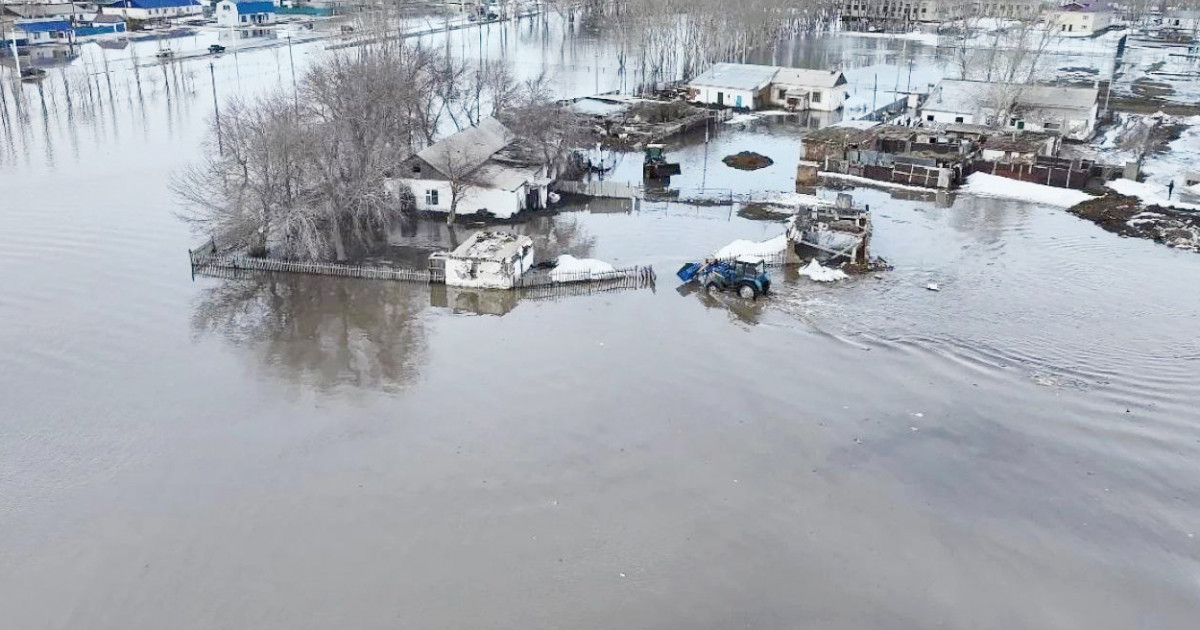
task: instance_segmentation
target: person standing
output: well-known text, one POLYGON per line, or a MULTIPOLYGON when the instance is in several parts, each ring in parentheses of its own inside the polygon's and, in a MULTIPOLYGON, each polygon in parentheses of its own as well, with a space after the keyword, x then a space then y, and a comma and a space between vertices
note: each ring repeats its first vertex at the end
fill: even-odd
POLYGON ((1173 193, 1174 183, 1173 179, 1169 182, 1168 187, 1168 200, 1170 200, 1173 193))

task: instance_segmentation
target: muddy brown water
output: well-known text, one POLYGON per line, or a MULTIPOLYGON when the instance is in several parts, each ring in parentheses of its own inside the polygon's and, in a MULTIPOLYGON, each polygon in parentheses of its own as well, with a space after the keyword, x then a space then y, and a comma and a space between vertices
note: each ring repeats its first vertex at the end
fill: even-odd
MULTIPOLYGON (((768 238, 783 229, 720 209, 649 203, 633 211, 600 203, 529 226, 550 247, 659 270, 657 289, 521 301, 489 296, 451 300, 426 286, 290 276, 191 280, 185 250, 195 239, 172 215, 165 177, 193 156, 210 94, 198 89, 193 98, 115 99, 112 115, 86 119, 40 111, 4 141, 0 188, 0 626, 8 628, 777 628, 782 627, 1195 628, 1200 599, 1200 462, 1197 256, 1109 234, 1058 209, 963 196, 936 204, 857 189, 855 197, 876 209, 876 248, 897 270, 829 286, 785 279, 771 298, 754 303, 677 292, 673 268, 737 238, 768 238)), ((275 61, 265 52, 260 74, 275 79, 275 61)), ((247 54, 242 81, 259 65, 247 54)))

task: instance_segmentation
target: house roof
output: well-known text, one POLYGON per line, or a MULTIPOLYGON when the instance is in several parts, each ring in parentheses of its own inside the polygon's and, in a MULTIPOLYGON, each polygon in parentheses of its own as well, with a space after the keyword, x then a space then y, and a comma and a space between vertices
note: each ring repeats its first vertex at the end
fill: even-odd
POLYGON ((707 87, 754 91, 760 90, 772 81, 778 69, 774 66, 728 63, 717 63, 700 75, 690 81, 689 85, 707 87))
MULTIPOLYGON (((922 106, 922 111, 937 111, 959 113, 974 113, 980 111, 987 101, 989 90, 998 84, 981 81, 953 80, 946 79, 938 83, 922 106)), ((1095 88, 1062 87, 1029 84, 1021 87, 1017 101, 1018 105, 1028 107, 1089 110, 1097 101, 1099 90, 1095 88)))
POLYGON ((0 15, 6 12, 22 18, 34 18, 64 15, 69 15, 78 10, 72 3, 58 4, 10 4, 0 4, 0 15))
POLYGON ((538 171, 537 167, 520 167, 503 163, 493 160, 489 160, 470 175, 473 184, 508 191, 515 191, 527 182, 537 178, 538 171))
POLYGON ((477 231, 450 253, 450 258, 485 260, 508 260, 519 254, 523 248, 532 247, 533 243, 532 239, 527 236, 505 232, 489 231, 477 231))
POLYGON ((71 23, 67 20, 58 19, 56 20, 42 20, 23 22, 18 22, 13 26, 17 29, 27 33, 48 32, 59 32, 72 30, 71 23))
POLYGON ((495 118, 486 118, 477 125, 458 132, 420 151, 417 156, 446 176, 468 173, 483 165, 486 161, 513 141, 513 134, 495 118))
POLYGON ((1038 153, 1049 139, 1053 137, 1048 134, 1026 132, 1024 133, 1006 133, 989 136, 983 143, 984 149, 1012 152, 1038 153))
POLYGON ((92 20, 93 23, 122 23, 126 20, 119 15, 99 13, 92 20))
POLYGON ((270 1, 247 1, 245 2, 234 2, 237 8, 238 14, 271 13, 276 12, 276 8, 274 3, 270 1))
POLYGON ((121 0, 108 6, 123 8, 156 9, 190 6, 199 6, 198 0, 121 0))
POLYGON ((835 70, 828 71, 824 70, 793 68, 777 68, 777 71, 772 82, 779 84, 818 87, 830 88, 847 83, 842 72, 835 70))

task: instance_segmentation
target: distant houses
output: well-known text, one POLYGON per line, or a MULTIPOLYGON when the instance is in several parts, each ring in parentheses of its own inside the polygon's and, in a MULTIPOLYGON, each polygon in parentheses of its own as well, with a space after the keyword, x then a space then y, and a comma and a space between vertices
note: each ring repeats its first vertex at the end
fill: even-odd
POLYGON ((751 110, 759 110, 775 106, 797 111, 813 110, 822 111, 834 111, 844 107, 845 93, 841 87, 847 83, 841 71, 810 70, 750 64, 718 63, 688 83, 689 100, 695 103, 751 110))
POLYGON ((241 27, 274 24, 276 17, 276 5, 270 0, 247 1, 237 2, 230 0, 221 0, 215 4, 215 13, 218 25, 224 27, 241 27))
POLYGON ((17 20, 14 25, 12 38, 20 45, 31 45, 53 43, 66 43, 72 41, 74 34, 74 30, 70 20, 63 18, 47 18, 43 19, 35 19, 17 20))
POLYGON ((144 21, 199 15, 203 13, 203 7, 198 0, 119 0, 103 8, 103 13, 119 15, 125 18, 144 21))
POLYGON ((921 123, 965 123, 1018 130, 1041 131, 1057 134, 1068 139, 1086 141, 1094 134, 1099 108, 1099 89, 1095 87, 1084 88, 993 83, 981 81, 943 80, 934 87, 918 111, 921 123))

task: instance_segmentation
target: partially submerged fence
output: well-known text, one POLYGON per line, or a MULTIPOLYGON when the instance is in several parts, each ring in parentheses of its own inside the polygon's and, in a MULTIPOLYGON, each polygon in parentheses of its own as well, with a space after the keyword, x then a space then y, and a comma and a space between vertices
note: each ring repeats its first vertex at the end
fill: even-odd
POLYGON ((1039 156, 1034 164, 1025 164, 1003 163, 981 160, 974 161, 971 168, 975 172, 982 172, 1017 180, 1063 188, 1082 189, 1094 175, 1108 180, 1116 167, 1100 164, 1087 160, 1069 160, 1039 156))
POLYGON ((193 271, 203 271, 209 269, 243 270, 247 271, 276 272, 347 277, 382 280, 421 282, 427 283, 444 281, 440 274, 434 274, 429 271, 380 266, 355 264, 290 261, 252 257, 241 255, 210 255, 197 258, 195 250, 191 250, 193 271))
POLYGON ((514 288, 521 289, 566 285, 578 285, 584 283, 596 285, 604 285, 608 288, 639 288, 653 285, 656 279, 655 272, 651 266, 636 266, 605 272, 582 271, 577 272, 534 271, 526 274, 517 279, 514 288))

